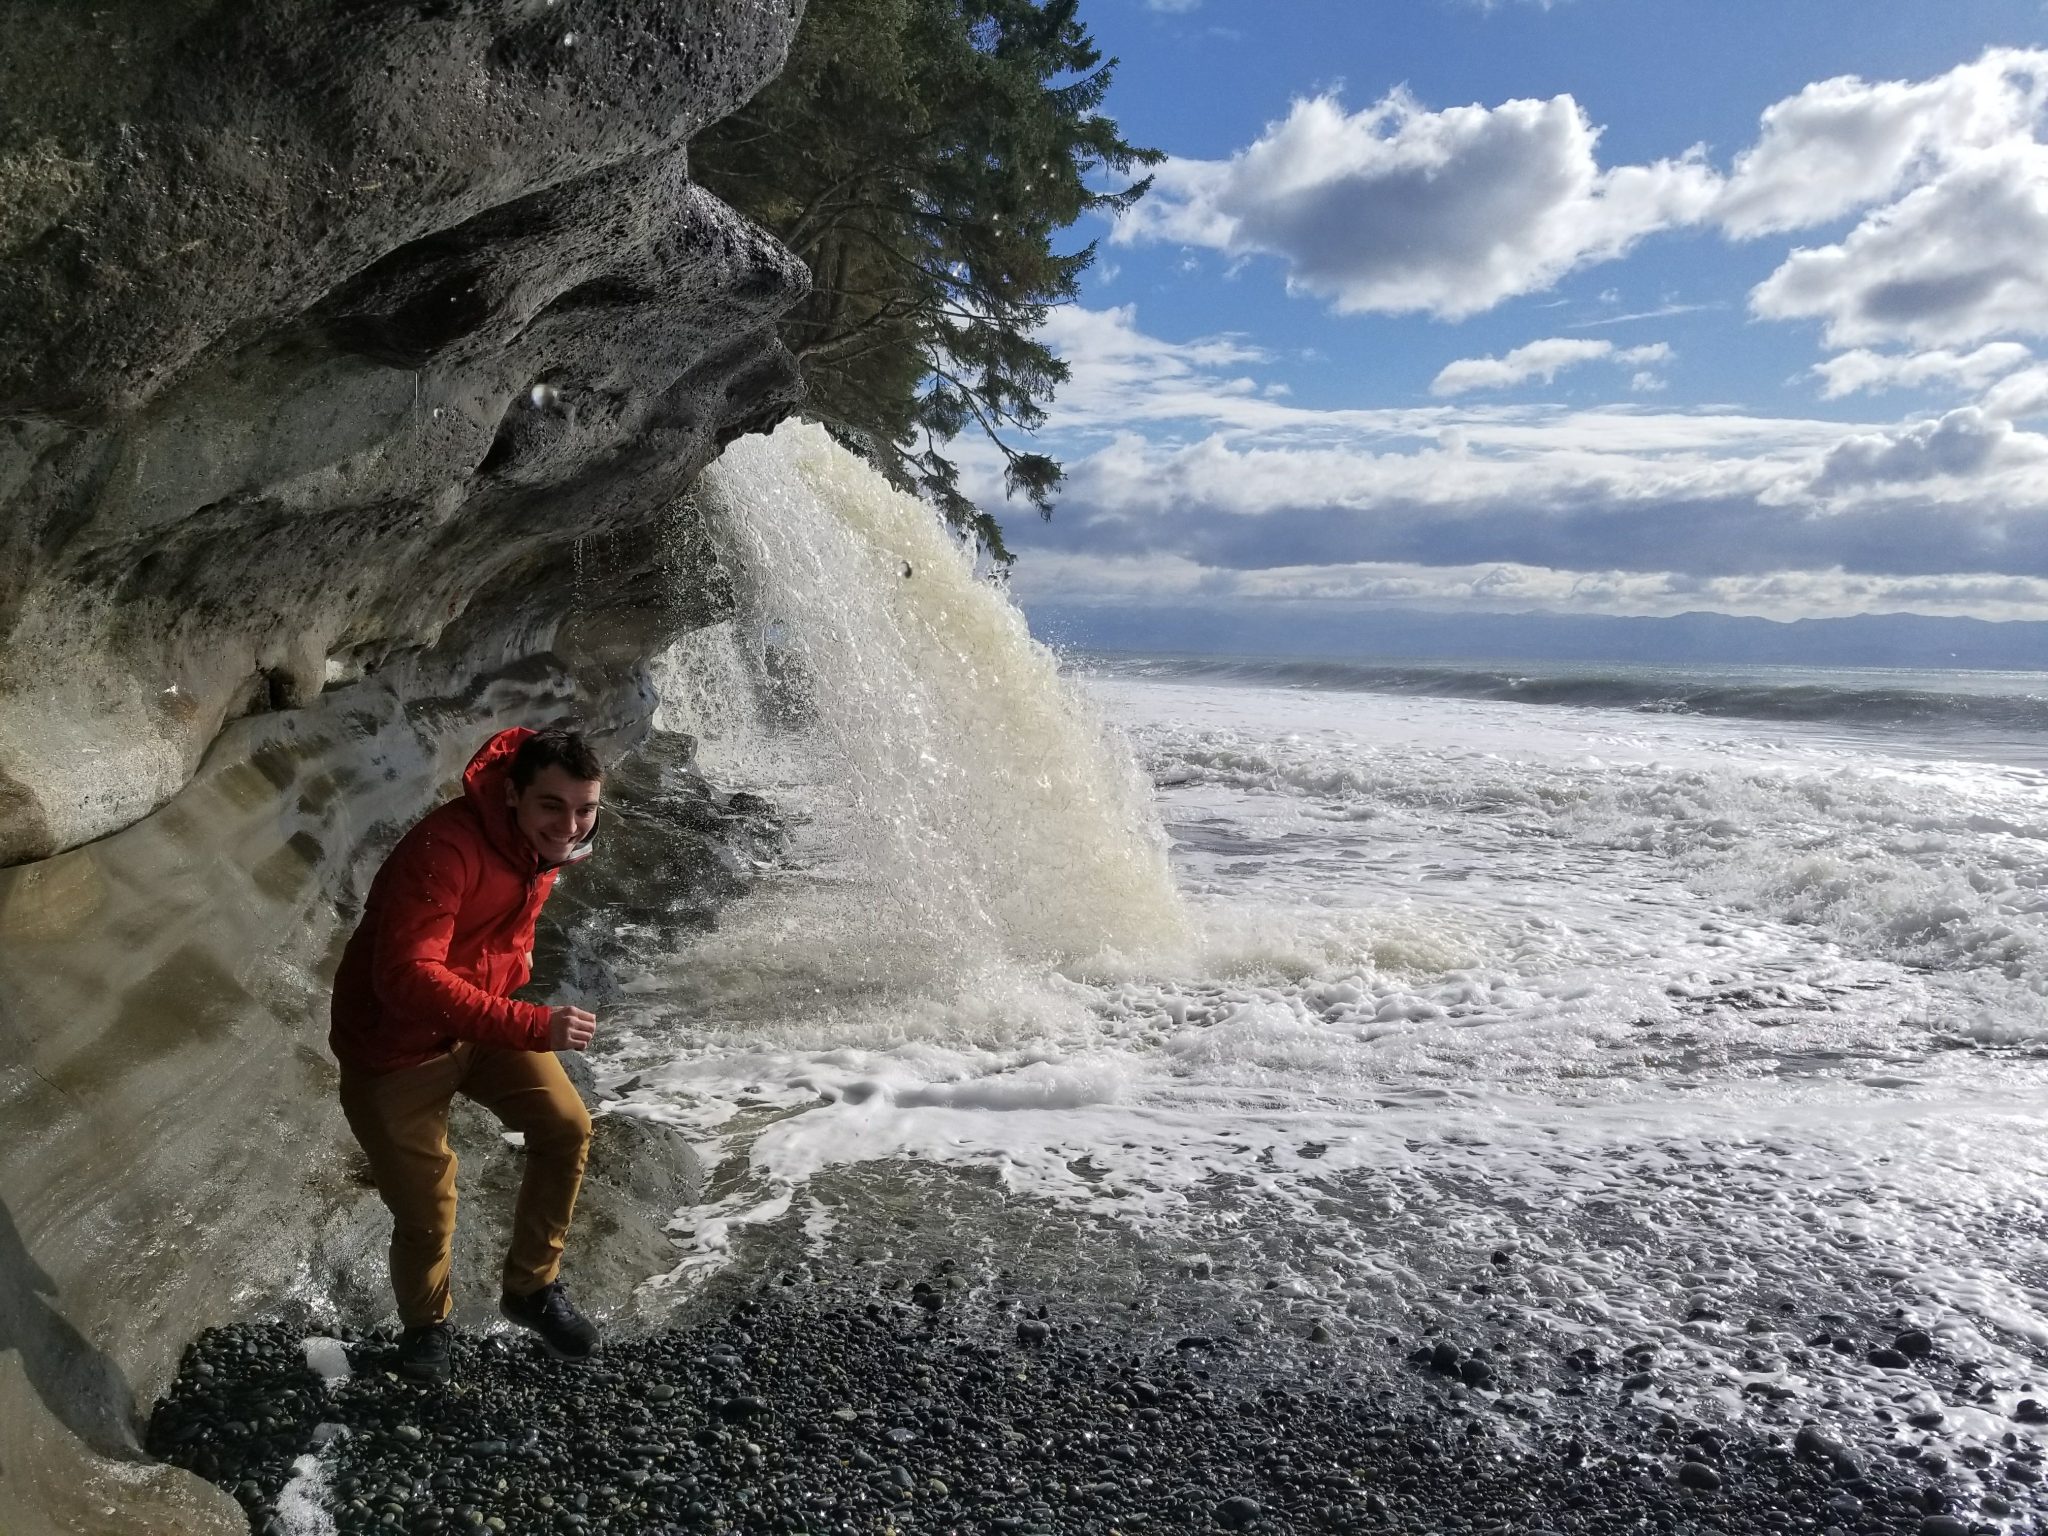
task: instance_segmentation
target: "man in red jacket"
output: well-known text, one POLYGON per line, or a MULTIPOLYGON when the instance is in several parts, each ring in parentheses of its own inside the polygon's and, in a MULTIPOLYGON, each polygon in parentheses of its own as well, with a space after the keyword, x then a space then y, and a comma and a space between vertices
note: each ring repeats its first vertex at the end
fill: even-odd
POLYGON ((603 770, 589 746, 573 731, 518 729, 498 732, 476 753, 463 774, 464 795, 431 812, 407 833, 379 870, 337 973, 332 997, 330 1043, 339 1063, 341 1105, 394 1221, 389 1263, 401 1321, 400 1369, 417 1380, 444 1381, 451 1375, 449 1279, 458 1165, 445 1134, 452 1095, 461 1091, 523 1136, 526 1164, 502 1280, 501 1311, 535 1333, 557 1358, 586 1359, 597 1346, 597 1331, 572 1305, 556 1275, 584 1167, 591 1128, 587 1110, 552 1052, 587 1048, 597 1021, 580 1007, 547 1008, 510 997, 529 979, 535 922, 561 868, 588 854, 601 800, 603 770))

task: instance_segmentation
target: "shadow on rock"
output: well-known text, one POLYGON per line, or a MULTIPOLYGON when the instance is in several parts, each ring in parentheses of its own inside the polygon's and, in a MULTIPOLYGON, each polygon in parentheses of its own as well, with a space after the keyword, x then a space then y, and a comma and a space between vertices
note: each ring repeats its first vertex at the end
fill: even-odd
POLYGON ((57 1309, 57 1285, 31 1256, 6 1205, 0 1201, 0 1351, 17 1351, 27 1380, 48 1411, 93 1452, 112 1460, 147 1461, 139 1440, 140 1411, 131 1387, 115 1362, 89 1342, 57 1309))

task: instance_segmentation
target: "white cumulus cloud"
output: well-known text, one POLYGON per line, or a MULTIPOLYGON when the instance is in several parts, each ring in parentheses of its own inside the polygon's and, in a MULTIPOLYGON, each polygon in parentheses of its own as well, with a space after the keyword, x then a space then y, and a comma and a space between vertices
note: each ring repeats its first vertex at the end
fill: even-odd
POLYGON ((1751 295, 1751 309, 1764 319, 1820 319, 1828 346, 1859 348, 1901 342, 1919 350, 1953 347, 2000 335, 2048 333, 2048 148, 2039 141, 2048 101, 2048 51, 1995 50, 1928 81, 1868 83, 1852 78, 1823 82, 1768 110, 1759 146, 1740 158, 1717 214, 1736 236, 1810 226, 1861 208, 1867 210, 1851 232, 1831 244, 1795 250, 1751 295))
POLYGON ((1553 338, 1533 342, 1515 349, 1500 358, 1487 357, 1456 360, 1442 368, 1430 387, 1433 395, 1449 396, 1477 389, 1507 388, 1538 378, 1550 384, 1562 370, 1612 355, 1614 350, 1610 342, 1553 338))
POLYGON ((1981 404, 1987 415, 2004 419, 2016 420, 2048 415, 2048 366, 2037 365, 2012 374, 2001 380, 1986 393, 1981 404))
POLYGON ((1574 269, 1623 256, 1647 235, 1703 225, 1743 239, 1818 227, 1853 214, 1861 220, 1837 241, 1792 251, 1750 297, 1753 313, 1770 320, 1820 320, 1829 348, 1954 348, 2001 336, 2048 334, 2048 148, 2039 137, 2048 106, 2048 50, 1994 49, 1925 81, 1868 81, 1850 76, 1818 82, 1764 110, 1757 137, 1723 174, 1696 148, 1652 163, 1603 167, 1596 156, 1600 133, 1571 95, 1430 110, 1402 89, 1355 113, 1330 93, 1302 99, 1248 146, 1226 160, 1173 159, 1159 170, 1154 193, 1118 223, 1118 241, 1167 240, 1240 258, 1264 254, 1283 261, 1291 289, 1326 299, 1340 312, 1423 313, 1456 320, 1550 286, 1574 269))
POLYGON ((1118 240, 1169 239, 1237 255, 1270 254, 1286 261, 1291 287, 1330 299, 1340 312, 1424 312, 1455 320, 1549 285, 1579 265, 1620 256, 1647 232, 1700 218, 1718 194, 1719 180, 1698 153, 1649 165, 1601 169, 1594 155, 1599 134, 1570 95, 1430 111, 1398 89, 1365 111, 1350 112, 1331 94, 1301 100, 1253 144, 1226 161, 1173 160, 1159 170, 1154 193, 1120 222, 1118 240))
POLYGON ((1974 392, 2031 361, 2030 350, 2016 343, 1991 343, 1967 353, 1944 349, 1921 353, 1881 353, 1866 349, 1855 349, 1816 365, 1812 372, 1823 381, 1822 397, 1837 400, 1853 393, 1952 385, 1974 392))
POLYGON ((1921 348, 1963 344, 2000 334, 2048 335, 2048 146, 2027 143, 1987 153, 1875 211, 1838 244, 1796 251, 1750 296, 1754 313, 1770 319, 1820 318, 1830 346, 1852 347, 1902 342, 1921 348))
POLYGON ((1974 492, 1980 492, 1993 474, 2030 473, 2036 497, 2044 488, 2039 473, 2048 463, 2048 437, 2020 431, 2010 421, 1993 416, 1977 405, 1951 411, 1938 419, 1916 422, 1886 433, 1848 437, 1829 452, 1811 486, 1814 493, 1826 497, 1846 490, 1919 484, 1933 479, 1969 481, 1974 492))
MULTIPOLYGON (((1537 378, 1551 384, 1562 370, 1605 359, 1635 368, 1666 361, 1673 355, 1669 344, 1659 343, 1618 350, 1609 341, 1551 338, 1528 343, 1498 358, 1490 357, 1459 359, 1445 366, 1433 381, 1430 392, 1442 398, 1476 390, 1510 388, 1537 378)), ((1636 383, 1632 388, 1662 388, 1662 381, 1646 371, 1636 377, 1653 381, 1647 385, 1636 383)))
POLYGON ((1714 212, 1721 225, 1737 238, 1808 228, 1884 200, 1982 151, 2031 138, 2048 96, 2048 52, 1993 49, 1975 61, 1923 82, 1867 82, 1852 76, 1820 81, 1765 110, 1758 142, 1740 155, 1714 212))

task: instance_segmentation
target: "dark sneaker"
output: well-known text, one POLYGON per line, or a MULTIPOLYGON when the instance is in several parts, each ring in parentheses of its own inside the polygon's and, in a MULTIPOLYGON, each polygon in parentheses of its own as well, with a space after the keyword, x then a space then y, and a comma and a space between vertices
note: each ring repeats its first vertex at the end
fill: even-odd
POLYGON ((556 1359, 578 1361, 589 1358, 597 1349, 599 1337, 597 1328, 573 1307, 561 1282, 554 1282, 527 1296, 515 1297, 508 1293, 501 1296, 501 1313, 509 1320, 536 1333, 546 1351, 556 1359))
POLYGON ((452 1375, 452 1329, 446 1322, 404 1328, 399 1341, 398 1371, 412 1380, 430 1384, 449 1382, 452 1375))

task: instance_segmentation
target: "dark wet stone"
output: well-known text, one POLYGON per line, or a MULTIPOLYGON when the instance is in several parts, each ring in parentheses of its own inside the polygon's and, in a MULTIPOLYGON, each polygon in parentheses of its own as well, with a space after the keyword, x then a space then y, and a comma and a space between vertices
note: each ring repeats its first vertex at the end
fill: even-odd
POLYGON ((2024 1398, 2018 1403, 2011 1416, 2017 1422, 2027 1424, 2039 1424, 2048 1423, 2048 1407, 2034 1398, 2024 1398))
POLYGON ((1925 1517, 1919 1524, 1919 1536, 1970 1536, 1971 1527, 1968 1521, 1955 1516, 1943 1514, 1925 1517))
MULTIPOLYGON (((770 1276, 756 1293, 684 1330, 608 1342, 604 1372, 566 1372, 537 1353, 457 1335, 459 1393, 425 1394, 370 1368, 330 1392, 308 1379, 288 1337, 252 1356, 207 1350, 215 1377, 184 1371, 150 1425, 150 1450, 197 1470, 195 1447, 221 1452, 211 1434, 175 1445, 190 1417, 282 1424, 275 1387, 303 1381, 303 1417, 246 1459, 221 1453, 216 1480, 237 1494, 260 1536, 317 1416, 352 1428, 326 1452, 334 1514, 345 1536, 439 1520, 442 1532, 482 1533, 494 1517, 519 1536, 586 1529, 616 1536, 783 1536, 794 1530, 1000 1531, 1081 1536, 1223 1528, 1227 1500, 1249 1530, 1461 1536, 1628 1536, 1711 1527, 1724 1536, 1837 1529, 1881 1536, 1914 1531, 1928 1513, 1925 1464, 1878 1457, 1867 1482, 1818 1426, 1801 1435, 1801 1457, 1738 1421, 1707 1428, 1582 1388, 1558 1430, 1526 1429, 1526 1454, 1507 1454, 1490 1401, 1443 1405, 1437 1379, 1413 1377, 1376 1349, 1355 1360, 1312 1347, 1298 1329, 1221 1339, 1232 1347, 1194 1354, 1172 1348, 1172 1336, 1121 1334, 1095 1314, 1047 1316, 1043 1346, 1023 1358, 1008 1347, 1018 1312, 968 1298, 928 1320, 869 1272, 848 1296, 821 1282, 792 1295, 770 1276), (729 1420, 736 1379, 763 1410, 729 1420), (399 1421, 425 1429, 417 1448, 391 1438, 399 1421), (462 1448, 494 1439, 512 1448, 488 1459, 462 1448), (650 1406, 653 1386, 671 1386, 674 1408, 650 1406)), ((1454 1353, 1460 1367, 1499 1368, 1476 1349, 1454 1353)), ((1659 1378, 1681 1379, 1684 1364, 1674 1353, 1659 1378)), ((2016 1504, 2032 1491, 1996 1481, 2016 1504)))
POLYGON ((717 1410, 721 1418, 730 1423, 741 1423, 760 1417, 768 1412, 768 1405, 758 1397, 748 1396, 737 1396, 719 1403, 717 1410))
POLYGON ((1016 1335, 1019 1342, 1027 1344, 1041 1344, 1049 1337, 1051 1330, 1047 1323, 1034 1319, 1024 1319, 1017 1324, 1016 1335))
POLYGON ((1221 1502, 1215 1510, 1216 1520, 1228 1528, 1237 1529, 1245 1527, 1258 1518, 1262 1512, 1260 1504, 1249 1497, 1234 1496, 1221 1502))
POLYGON ((1432 1349, 1429 1362, 1430 1368, 1437 1373, 1448 1375, 1453 1374, 1458 1371, 1460 1358, 1458 1350, 1447 1341, 1440 1341, 1432 1349))
POLYGON ((1911 1363, 1906 1355, 1894 1349, 1880 1348, 1871 1350, 1867 1357, 1869 1363, 1888 1370, 1904 1370, 1909 1368, 1911 1363))
POLYGON ((1812 1424, 1801 1426, 1795 1434, 1794 1447, 1798 1454, 1816 1460, 1838 1463, 1848 1456, 1845 1447, 1812 1424))
POLYGON ((1677 1480, 1681 1485, 1701 1491, 1717 1491, 1722 1485, 1722 1477, 1715 1469, 1703 1462, 1685 1461, 1678 1469, 1677 1480))
POLYGON ((1906 1330, 1896 1336, 1893 1347, 1902 1354, 1912 1358, 1920 1358, 1932 1354, 1934 1345, 1931 1336, 1922 1330, 1906 1330))

